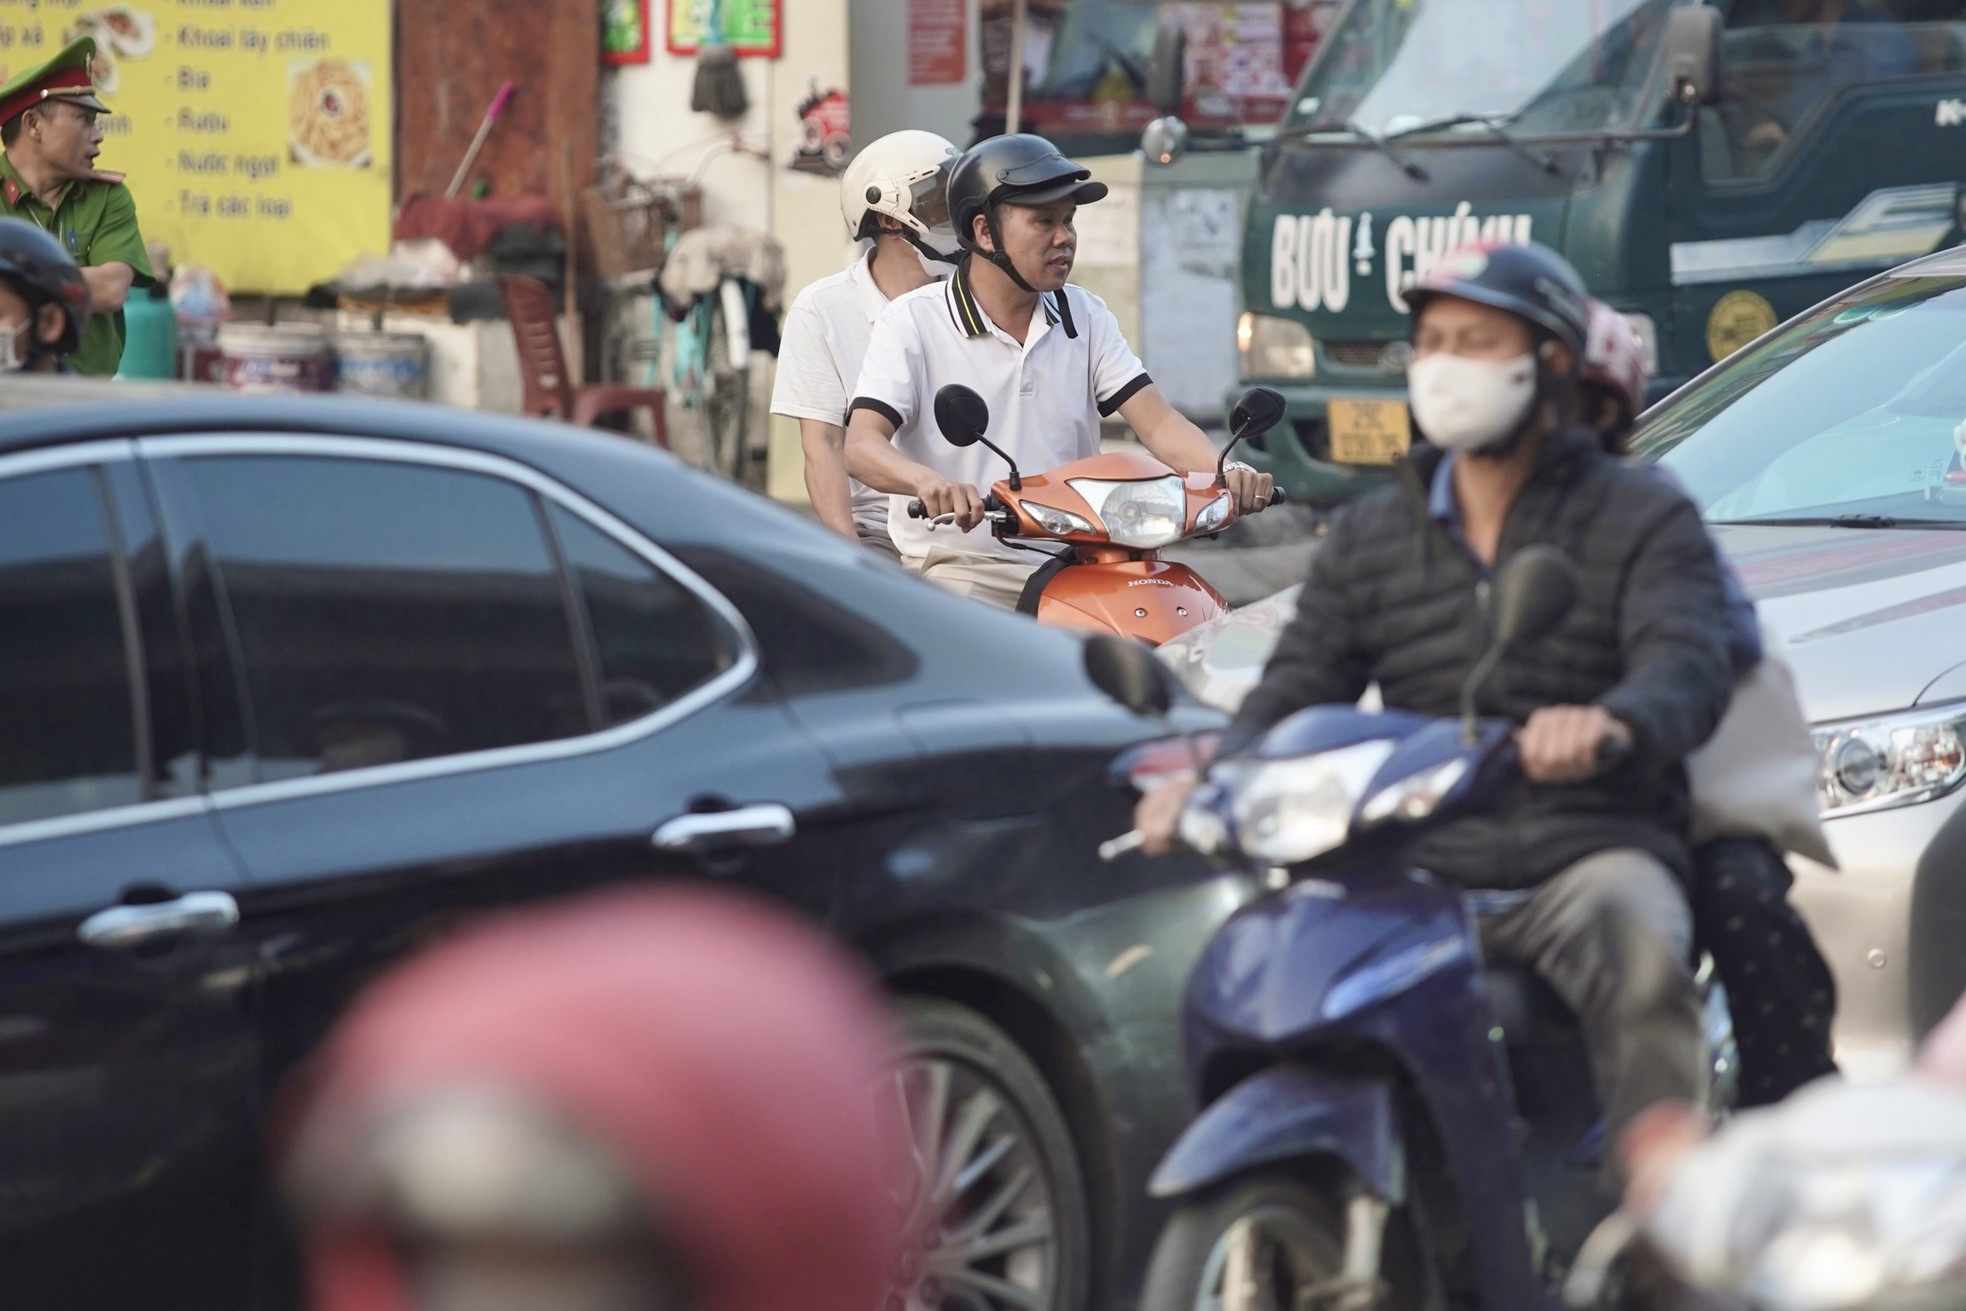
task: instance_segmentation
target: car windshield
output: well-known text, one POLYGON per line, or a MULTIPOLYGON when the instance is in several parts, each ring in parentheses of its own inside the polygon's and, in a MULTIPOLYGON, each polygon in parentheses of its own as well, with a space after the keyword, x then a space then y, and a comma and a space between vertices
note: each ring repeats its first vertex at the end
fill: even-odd
POLYGON ((1875 526, 1921 521, 1966 526, 1966 267, 1954 262, 1943 275, 1895 276, 1856 290, 1780 328, 1667 404, 1633 436, 1633 452, 1673 469, 1708 519, 1718 521, 1823 521, 1875 526))
MULTIPOLYGON (((1558 5, 1539 0, 1360 0, 1326 39, 1308 70, 1285 129, 1342 131, 1350 122, 1379 135, 1395 134, 1459 115, 1483 116, 1524 132, 1600 131, 1628 127, 1649 105, 1645 92, 1660 50, 1668 12, 1679 0, 1572 0, 1558 5)), ((1481 129, 1471 124, 1449 129, 1481 136, 1481 129)))

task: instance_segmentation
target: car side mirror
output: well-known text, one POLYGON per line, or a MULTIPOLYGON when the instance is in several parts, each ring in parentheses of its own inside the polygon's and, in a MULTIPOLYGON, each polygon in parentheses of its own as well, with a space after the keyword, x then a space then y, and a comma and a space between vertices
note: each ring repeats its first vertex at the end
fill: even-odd
POLYGON ((1172 672, 1144 646, 1135 641, 1108 634, 1095 634, 1086 640, 1083 658, 1085 672, 1092 683, 1112 700, 1137 714, 1157 718, 1165 717, 1173 705, 1172 672))
POLYGON ((934 398, 933 412, 938 427, 945 440, 956 447, 968 447, 980 441, 987 430, 990 416, 987 404, 975 391, 961 384, 948 384, 938 390, 934 398))
POLYGON ((1671 96, 1678 102, 1690 106, 1712 105, 1721 97, 1721 46, 1722 18, 1719 10, 1703 5, 1675 8, 1668 15, 1664 36, 1665 56, 1671 96))

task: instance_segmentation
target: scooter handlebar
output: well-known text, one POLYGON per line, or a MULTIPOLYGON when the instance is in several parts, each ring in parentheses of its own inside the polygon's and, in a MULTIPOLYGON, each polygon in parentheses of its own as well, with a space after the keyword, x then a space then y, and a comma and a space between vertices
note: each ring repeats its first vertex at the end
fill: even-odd
POLYGON ((1122 856, 1138 849, 1143 845, 1144 836, 1140 830, 1135 829, 1101 843, 1098 848, 1098 856, 1101 862, 1110 863, 1122 856))
MULTIPOLYGON (((1010 513, 997 495, 993 491, 983 497, 982 506, 986 522, 1007 524, 1013 521, 1010 513)), ((907 513, 910 518, 919 520, 929 518, 924 503, 918 498, 910 501, 907 507, 907 513)), ((935 517, 934 522, 940 524, 954 523, 955 515, 945 515, 935 517)))
POLYGON ((1286 489, 1280 486, 1273 486, 1268 503, 1271 506, 1285 504, 1287 500, 1286 489))

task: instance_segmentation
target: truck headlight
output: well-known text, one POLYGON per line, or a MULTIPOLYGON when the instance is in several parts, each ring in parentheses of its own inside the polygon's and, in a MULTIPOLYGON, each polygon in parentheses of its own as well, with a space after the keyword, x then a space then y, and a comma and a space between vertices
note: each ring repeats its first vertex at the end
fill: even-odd
POLYGON ((1243 379, 1311 380, 1316 376, 1314 340, 1304 324, 1286 318, 1246 311, 1237 320, 1237 338, 1240 373, 1243 379))
POLYGON ((1942 797, 1966 782, 1966 702, 1948 706, 1859 721, 1817 726, 1812 731, 1821 759, 1818 793, 1824 818, 1911 805, 1942 797))

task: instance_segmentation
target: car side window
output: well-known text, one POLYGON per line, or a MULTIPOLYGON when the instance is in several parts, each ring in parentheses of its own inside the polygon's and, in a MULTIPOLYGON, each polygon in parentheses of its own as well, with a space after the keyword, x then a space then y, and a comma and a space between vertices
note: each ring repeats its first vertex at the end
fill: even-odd
POLYGON ((584 615, 599 676, 602 717, 608 725, 627 723, 668 705, 732 666, 738 651, 732 634, 696 595, 587 521, 556 504, 551 511, 553 526, 584 615))
POLYGON ((580 657, 575 619, 546 530, 543 507, 534 493, 507 480, 475 472, 375 459, 269 455, 190 458, 183 463, 224 616, 226 646, 243 673, 251 781, 263 782, 556 740, 593 730, 596 714, 580 657))
POLYGON ((0 715, 0 826, 134 804, 145 799, 132 690, 132 665, 124 599, 100 485, 93 469, 73 468, 0 479, 0 697, 6 708, 0 715))

